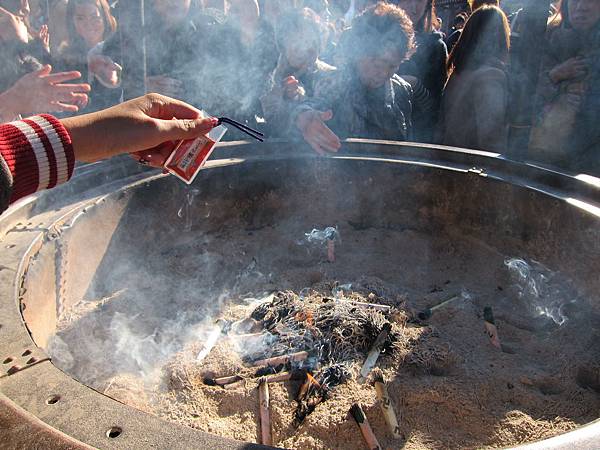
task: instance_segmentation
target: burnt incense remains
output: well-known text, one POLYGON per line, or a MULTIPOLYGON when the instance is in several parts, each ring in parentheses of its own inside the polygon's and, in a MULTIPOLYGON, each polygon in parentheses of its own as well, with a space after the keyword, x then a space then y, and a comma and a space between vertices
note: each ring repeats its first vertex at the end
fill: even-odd
POLYGON ((381 450, 381 447, 374 433, 362 408, 359 404, 356 403, 351 406, 350 413, 356 422, 367 445, 369 449, 374 450, 381 450))
POLYGON ((390 431, 396 439, 400 439, 403 437, 401 433, 397 416, 389 394, 387 386, 384 379, 382 371, 377 368, 373 370, 373 381, 377 396, 380 408, 390 431))
POLYGON ((303 423, 307 416, 311 414, 316 408, 320 404, 328 399, 333 388, 343 383, 349 379, 351 375, 348 367, 342 364, 335 364, 325 368, 314 378, 310 373, 306 372, 306 377, 299 390, 297 397, 298 406, 295 412, 294 422, 294 426, 298 427, 303 423))
POLYGON ((259 383, 259 399, 260 415, 261 437, 262 444, 267 445, 272 445, 271 419, 270 414, 270 403, 269 386, 267 380, 263 378, 259 383))
POLYGON ((364 383, 375 365, 381 353, 383 346, 388 338, 388 336, 391 331, 391 325, 389 322, 384 325, 382 330, 375 341, 372 348, 369 353, 360 371, 359 383, 364 383))
POLYGON ((428 320, 433 314, 436 310, 444 308, 454 303, 459 300, 469 298, 465 293, 460 293, 462 294, 455 295, 446 300, 445 300, 438 304, 432 307, 423 310, 418 313, 418 319, 422 321, 428 320))

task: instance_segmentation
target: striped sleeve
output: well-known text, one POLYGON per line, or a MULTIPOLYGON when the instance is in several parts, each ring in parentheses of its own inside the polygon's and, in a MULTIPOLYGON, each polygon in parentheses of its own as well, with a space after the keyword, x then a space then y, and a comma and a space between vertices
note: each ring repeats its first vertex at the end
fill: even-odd
POLYGON ((41 114, 29 118, 0 125, 0 154, 11 172, 13 180, 12 191, 10 199, 11 203, 23 197, 43 189, 49 189, 69 180, 72 175, 74 167, 74 154, 70 136, 62 124, 53 115, 41 114))

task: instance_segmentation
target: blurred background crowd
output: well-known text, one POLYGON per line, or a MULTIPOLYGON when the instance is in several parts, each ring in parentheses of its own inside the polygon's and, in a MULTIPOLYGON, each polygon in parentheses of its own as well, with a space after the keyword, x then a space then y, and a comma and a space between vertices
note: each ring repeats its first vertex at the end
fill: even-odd
MULTIPOLYGON (((383 2, 357 0, 0 0, 0 121, 8 121, 35 113, 50 112, 60 117, 103 109, 144 92, 156 92, 184 100, 214 116, 228 116, 263 131, 267 137, 304 140, 319 153, 337 149, 342 138, 357 137, 433 143, 490 151, 571 171, 600 175, 600 1, 596 0, 423 0, 398 0, 383 2)), ((244 138, 231 131, 229 139, 244 138)))

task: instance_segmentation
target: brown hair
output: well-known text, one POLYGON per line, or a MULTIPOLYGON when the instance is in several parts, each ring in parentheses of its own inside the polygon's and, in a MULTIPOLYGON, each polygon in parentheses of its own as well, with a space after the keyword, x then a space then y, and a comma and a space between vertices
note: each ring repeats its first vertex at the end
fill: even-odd
POLYGON ((413 27, 409 17, 402 9, 394 5, 381 1, 374 6, 367 9, 353 21, 352 26, 345 33, 342 51, 348 61, 352 61, 365 56, 372 56, 381 54, 387 50, 392 49, 398 51, 404 59, 409 57, 415 48, 413 27))
POLYGON ((485 5, 488 5, 495 6, 499 7, 500 1, 498 0, 468 0, 469 6, 472 12, 479 8, 485 5))
POLYGON ((568 0, 559 0, 555 13, 551 16, 549 20, 548 25, 552 27, 558 27, 560 26, 571 27, 569 15, 568 10, 568 0))
POLYGON ((460 37, 448 58, 447 65, 448 74, 457 73, 465 69, 476 69, 486 62, 495 57, 503 61, 507 58, 510 46, 510 30, 507 18, 503 11, 495 6, 485 5, 474 11, 466 22, 460 37))
POLYGON ((88 4, 91 4, 97 7, 104 23, 104 39, 117 30, 117 21, 111 13, 107 0, 69 0, 66 9, 66 17, 68 36, 68 43, 69 47, 84 48, 83 39, 78 34, 75 28, 74 22, 74 18, 76 6, 88 4))

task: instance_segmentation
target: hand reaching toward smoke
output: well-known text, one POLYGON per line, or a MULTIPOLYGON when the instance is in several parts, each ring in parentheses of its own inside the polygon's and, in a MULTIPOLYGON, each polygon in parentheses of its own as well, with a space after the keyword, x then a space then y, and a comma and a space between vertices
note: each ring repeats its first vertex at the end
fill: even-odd
POLYGON ((301 132, 306 142, 318 153, 323 155, 329 152, 337 152, 341 146, 339 138, 329 129, 325 123, 333 118, 332 111, 323 112, 312 110, 308 110, 299 114, 296 121, 296 125, 301 132))
POLYGON ((133 153, 138 160, 143 158, 150 166, 161 167, 176 145, 177 141, 191 139, 207 133, 218 124, 216 118, 204 118, 199 110, 183 102, 158 94, 149 94, 97 112, 60 120, 71 137, 76 160, 91 162, 122 153, 133 153))
POLYGON ((19 115, 24 115, 36 113, 57 112, 76 112, 87 105, 88 101, 87 93, 90 89, 90 85, 83 83, 74 84, 64 82, 80 78, 81 74, 77 71, 52 73, 52 66, 46 65, 40 69, 23 76, 10 88, 0 95, 0 105, 1 116, 10 120, 19 115))

